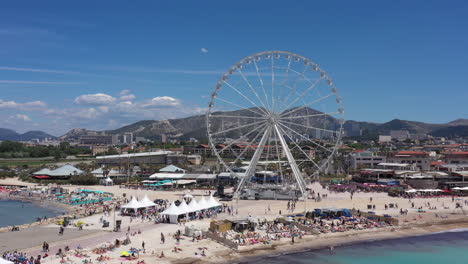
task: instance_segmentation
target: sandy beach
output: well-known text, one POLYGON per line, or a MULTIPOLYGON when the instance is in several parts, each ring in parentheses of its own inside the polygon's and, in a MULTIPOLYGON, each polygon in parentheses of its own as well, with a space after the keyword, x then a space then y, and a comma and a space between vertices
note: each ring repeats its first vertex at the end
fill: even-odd
MULTIPOLYGON (((260 219, 272 220, 278 217, 281 210, 282 215, 302 212, 316 208, 327 207, 352 208, 367 212, 367 204, 376 205, 375 213, 380 215, 387 214, 399 220, 399 225, 393 227, 305 236, 292 245, 289 239, 281 239, 268 245, 241 246, 239 251, 234 251, 209 239, 192 242, 191 238, 183 236, 177 247, 183 251, 173 252, 176 241, 172 236, 179 230, 183 233, 185 227, 173 224, 155 224, 146 220, 136 219, 130 222, 130 217, 98 214, 79 219, 87 224, 82 232, 73 227, 66 228, 64 237, 58 237, 58 225, 53 223, 41 226, 37 226, 18 232, 0 234, 1 245, 7 244, 2 251, 16 249, 34 256, 42 253, 42 241, 50 242, 50 255, 67 246, 73 249, 81 246, 88 257, 77 257, 72 254, 67 255, 71 263, 79 263, 86 258, 95 261, 100 254, 92 254, 92 249, 116 239, 123 239, 128 235, 132 243, 104 254, 111 259, 101 263, 136 263, 137 261, 128 261, 120 258, 120 251, 128 251, 132 247, 141 248, 144 241, 146 251, 139 254, 139 260, 143 260, 147 263, 217 263, 236 262, 242 259, 274 254, 326 247, 371 240, 385 239, 426 234, 460 228, 468 228, 468 219, 462 209, 456 209, 451 197, 416 199, 409 200, 401 198, 391 197, 384 193, 355 193, 351 200, 349 193, 330 193, 316 183, 310 186, 314 191, 328 196, 321 201, 297 202, 295 212, 288 212, 286 207, 287 201, 255 201, 241 200, 227 203, 238 209, 237 218, 250 216, 260 219), (122 221, 122 231, 112 233, 114 218, 122 221), (111 223, 109 227, 103 229, 99 221, 101 217, 111 223), (416 209, 411 208, 411 203, 425 208, 425 213, 418 213, 416 209), (385 209, 385 205, 391 203, 398 204, 398 208, 385 209), (408 209, 408 215, 400 216, 399 209, 408 209), (161 245, 160 236, 163 232, 167 240, 161 245), (438 210, 428 210, 427 202, 438 210), (200 253, 204 247, 206 256, 202 257, 200 253), (165 258, 159 258, 160 253, 164 252, 165 258), (22 242, 32 237, 28 243, 22 242), (130 226, 130 233, 126 232, 130 226)), ((86 186, 87 189, 111 192, 118 198, 124 194, 128 197, 133 196, 140 198, 146 194, 151 199, 167 199, 171 201, 181 198, 185 191, 153 191, 128 189, 117 186, 86 186)), ((187 225, 203 230, 208 230, 211 219, 188 222, 187 225)), ((51 255, 46 263, 59 263, 61 260, 51 255)), ((190 193, 195 196, 206 195, 206 191, 195 190, 190 193)), ((217 219, 228 219, 233 217, 226 214, 219 214, 217 219)), ((81 186, 65 186, 72 191, 81 186)), ((10 184, 16 180, 9 179, 10 184)))

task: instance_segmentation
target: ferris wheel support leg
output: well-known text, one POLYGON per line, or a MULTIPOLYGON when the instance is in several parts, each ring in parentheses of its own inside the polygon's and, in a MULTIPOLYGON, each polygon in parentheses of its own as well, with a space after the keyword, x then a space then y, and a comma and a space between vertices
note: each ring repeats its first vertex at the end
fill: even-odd
POLYGON ((284 138, 284 136, 281 130, 275 123, 274 128, 278 136, 287 158, 289 162, 295 179, 303 196, 306 194, 306 185, 301 173, 289 148, 284 138))
POLYGON ((254 174, 259 160, 262 154, 264 147, 267 142, 268 139, 271 132, 271 126, 268 126, 265 131, 259 144, 246 171, 245 175, 241 180, 241 181, 238 186, 234 195, 238 200, 241 191, 246 183, 250 181, 254 174))

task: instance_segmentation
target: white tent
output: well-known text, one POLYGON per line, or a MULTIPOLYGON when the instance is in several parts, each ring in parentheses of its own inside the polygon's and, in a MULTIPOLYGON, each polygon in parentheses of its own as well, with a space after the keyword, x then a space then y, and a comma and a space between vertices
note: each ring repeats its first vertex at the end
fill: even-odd
POLYGON ((202 210, 198 204, 196 200, 197 199, 192 199, 190 203, 188 205, 189 209, 190 207, 191 212, 194 212, 202 210))
POLYGON ((156 206, 156 204, 148 198, 148 197, 145 193, 145 196, 139 201, 140 205, 142 205, 144 207, 149 207, 156 206))
POLYGON ((198 202, 199 208, 202 209, 206 209, 210 208, 209 204, 208 203, 205 199, 203 195, 198 202))
POLYGON ((192 212, 189 207, 185 201, 185 200, 182 199, 182 201, 178 207, 180 211, 184 214, 191 212, 192 212))
POLYGON ((166 210, 161 213, 161 215, 165 215, 169 216, 170 223, 177 223, 178 221, 178 216, 184 214, 184 213, 180 211, 180 209, 176 206, 174 202, 166 209, 166 210))
POLYGON ((176 216, 183 214, 183 212, 181 212, 179 208, 176 206, 174 202, 168 207, 168 208, 161 213, 163 215, 178 215, 176 216))
POLYGON ((113 180, 108 177, 105 179, 105 185, 109 186, 113 185, 113 180))
POLYGON ((14 264, 14 262, 9 261, 2 258, 0 258, 0 264, 14 264))
POLYGON ((414 193, 418 191, 414 189, 413 189, 409 190, 407 190, 406 193, 414 193))
POLYGON ((121 208, 128 209, 136 209, 145 207, 143 206, 138 202, 136 198, 132 196, 132 198, 129 203, 126 203, 128 204, 122 206, 121 208))
POLYGON ((211 195, 208 201, 209 206, 212 207, 218 207, 223 205, 221 204, 215 200, 215 198, 211 195))

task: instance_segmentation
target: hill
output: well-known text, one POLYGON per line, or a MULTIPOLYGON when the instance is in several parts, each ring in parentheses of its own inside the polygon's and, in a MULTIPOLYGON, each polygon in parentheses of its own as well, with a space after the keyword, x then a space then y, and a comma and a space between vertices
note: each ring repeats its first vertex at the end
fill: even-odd
POLYGON ((0 128, 0 140, 3 141, 9 140, 14 141, 28 141, 36 139, 42 140, 46 138, 50 138, 53 139, 57 137, 55 137, 42 131, 29 131, 25 133, 21 134, 17 133, 17 132, 10 129, 0 128))
MULTIPOLYGON (((413 134, 427 134, 441 137, 468 136, 468 119, 459 119, 443 124, 434 124, 407 120, 395 119, 388 122, 382 123, 367 122, 350 120, 346 121, 343 126, 346 136, 355 136, 363 138, 374 139, 379 135, 388 135, 391 130, 407 130, 413 134)), ((196 115, 183 118, 163 120, 144 120, 113 130, 104 131, 107 133, 114 135, 122 134, 126 132, 131 132, 135 136, 142 137, 153 140, 161 140, 162 134, 170 139, 187 140, 191 138, 195 138, 201 140, 207 140, 206 115, 196 115)), ((298 125, 291 126, 294 130, 302 134, 310 133, 304 127, 304 125, 335 130, 339 127, 339 120, 333 117, 325 115, 321 115, 321 112, 310 108, 304 108, 297 110, 291 109, 284 113, 284 116, 290 118, 287 122, 297 122, 298 125)), ((245 125, 258 120, 259 115, 255 113, 255 108, 241 110, 212 113, 213 119, 212 126, 215 128, 223 128, 223 130, 245 125), (230 116, 217 119, 216 115, 230 116)), ((92 131, 84 129, 74 129, 59 138, 66 140, 77 140, 80 136, 92 131)), ((230 131, 226 136, 235 138, 251 130, 254 126, 250 126, 240 131, 230 131)))

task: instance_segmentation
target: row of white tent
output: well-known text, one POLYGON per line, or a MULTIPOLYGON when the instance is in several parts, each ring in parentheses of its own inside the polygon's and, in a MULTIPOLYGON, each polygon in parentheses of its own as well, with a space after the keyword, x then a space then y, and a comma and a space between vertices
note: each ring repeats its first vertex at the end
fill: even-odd
POLYGON ((437 189, 412 189, 410 190, 405 191, 408 193, 425 192, 443 192, 443 190, 437 189))
POLYGON ((468 191, 468 187, 456 187, 452 188, 452 190, 453 190, 468 191))
POLYGON ((213 196, 211 196, 208 200, 203 197, 205 196, 202 196, 198 201, 194 198, 193 197, 189 204, 188 205, 184 199, 183 200, 177 207, 173 201, 170 206, 164 211, 160 214, 164 215, 173 216, 177 216, 208 209, 218 207, 223 205, 218 202, 217 202, 213 196))
POLYGON ((121 208, 126 209, 135 209, 146 208, 154 206, 156 206, 156 204, 148 198, 148 197, 145 193, 145 196, 139 201, 134 197, 131 198, 130 202, 122 206, 121 208))

